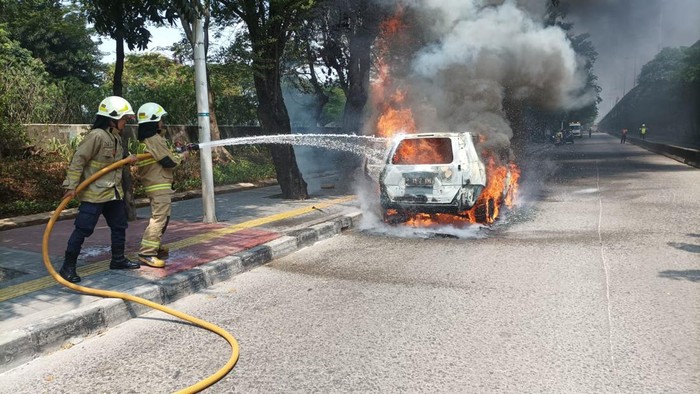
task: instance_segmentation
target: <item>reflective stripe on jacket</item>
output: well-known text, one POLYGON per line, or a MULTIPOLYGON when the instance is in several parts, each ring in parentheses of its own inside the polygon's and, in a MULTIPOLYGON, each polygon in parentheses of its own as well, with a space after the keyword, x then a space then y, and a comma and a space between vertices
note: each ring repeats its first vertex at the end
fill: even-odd
POLYGON ((168 158, 176 165, 180 164, 182 160, 182 156, 172 151, 168 146, 166 139, 158 133, 145 139, 139 144, 138 153, 151 153, 152 158, 137 162, 140 180, 147 195, 150 196, 173 193, 172 185, 173 179, 173 168, 166 168, 161 164, 161 160, 168 158))
MULTIPOLYGON (((109 130, 93 129, 88 132, 78 146, 69 165, 66 178, 63 183, 64 189, 73 190, 83 181, 104 168, 122 159, 124 155, 121 136, 118 130, 110 128, 109 130)), ((121 167, 105 174, 83 189, 77 196, 77 200, 94 203, 100 203, 115 200, 123 199, 122 178, 122 168, 121 167)))

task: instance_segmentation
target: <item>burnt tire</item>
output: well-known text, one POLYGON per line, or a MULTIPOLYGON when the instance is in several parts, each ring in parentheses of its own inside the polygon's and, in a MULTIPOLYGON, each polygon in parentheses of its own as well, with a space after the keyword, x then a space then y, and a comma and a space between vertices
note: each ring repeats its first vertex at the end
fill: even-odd
POLYGON ((398 210, 393 214, 389 214, 387 209, 382 209, 382 218, 385 223, 392 225, 400 224, 405 222, 409 219, 409 215, 407 211, 398 210))
POLYGON ((474 213, 476 221, 479 223, 486 224, 493 222, 495 213, 495 203, 493 199, 488 199, 487 201, 478 205, 474 213))

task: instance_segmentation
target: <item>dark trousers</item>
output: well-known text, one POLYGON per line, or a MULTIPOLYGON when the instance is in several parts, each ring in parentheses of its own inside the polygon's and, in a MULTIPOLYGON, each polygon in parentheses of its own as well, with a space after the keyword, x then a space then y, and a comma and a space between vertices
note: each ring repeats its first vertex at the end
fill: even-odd
POLYGON ((101 214, 105 217, 107 223, 111 230, 111 238, 112 254, 116 256, 123 256, 126 241, 125 232, 128 226, 125 202, 122 200, 114 200, 103 203, 80 202, 79 212, 75 220, 75 228, 68 241, 66 252, 70 253, 79 254, 84 240, 92 234, 101 214))
POLYGON ((626 141, 626 134, 622 134, 621 139, 621 144, 624 144, 626 141))

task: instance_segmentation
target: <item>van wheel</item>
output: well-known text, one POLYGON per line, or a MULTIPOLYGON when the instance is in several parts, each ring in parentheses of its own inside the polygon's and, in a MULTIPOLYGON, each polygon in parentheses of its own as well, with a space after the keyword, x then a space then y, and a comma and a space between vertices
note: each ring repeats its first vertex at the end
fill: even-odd
POLYGON ((488 199, 487 201, 478 205, 474 213, 476 221, 483 224, 488 224, 493 222, 495 213, 495 203, 493 199, 488 199))

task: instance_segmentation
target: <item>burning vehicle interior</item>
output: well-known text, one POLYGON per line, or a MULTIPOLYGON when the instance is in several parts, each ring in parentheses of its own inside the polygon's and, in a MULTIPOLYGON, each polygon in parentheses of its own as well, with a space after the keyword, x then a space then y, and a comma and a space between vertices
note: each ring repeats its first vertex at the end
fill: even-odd
POLYGON ((516 190, 517 168, 512 165, 496 165, 500 160, 492 154, 477 152, 479 136, 468 132, 441 132, 437 133, 403 134, 395 136, 387 153, 386 163, 379 177, 380 203, 384 220, 391 224, 406 222, 410 225, 422 225, 432 222, 445 224, 466 223, 493 223, 502 204, 510 205, 516 190), (488 159, 486 164, 482 156, 488 159))

